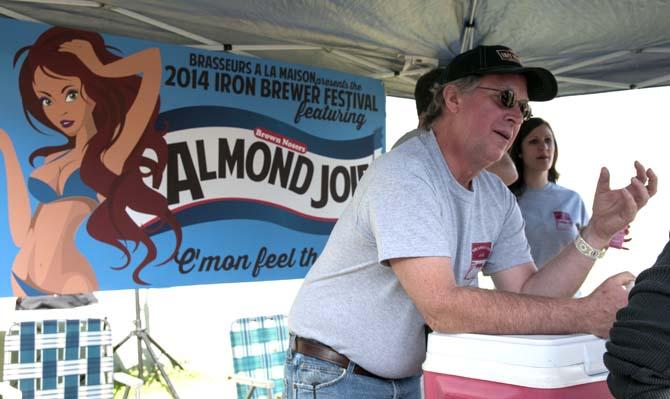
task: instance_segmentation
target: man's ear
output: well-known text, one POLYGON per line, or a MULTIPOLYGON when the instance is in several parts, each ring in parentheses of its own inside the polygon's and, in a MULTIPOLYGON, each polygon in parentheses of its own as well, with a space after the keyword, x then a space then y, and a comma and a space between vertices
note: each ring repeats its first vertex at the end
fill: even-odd
POLYGON ((455 85, 447 84, 443 89, 443 97, 445 104, 445 109, 452 113, 456 113, 460 110, 462 99, 462 95, 458 89, 455 85))

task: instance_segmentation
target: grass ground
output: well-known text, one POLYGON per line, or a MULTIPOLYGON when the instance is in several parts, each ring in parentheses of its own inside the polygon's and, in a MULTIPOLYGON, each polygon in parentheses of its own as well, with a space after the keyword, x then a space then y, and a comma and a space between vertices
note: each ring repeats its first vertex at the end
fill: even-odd
MULTIPOLYGON (((190 371, 188 365, 184 363, 184 370, 167 365, 165 369, 172 384, 180 399, 196 399, 223 398, 226 386, 230 384, 225 378, 214 378, 194 371, 190 371)), ((150 367, 145 367, 143 375, 145 383, 141 388, 141 399, 168 399, 172 398, 167 385, 156 368, 152 366, 150 367)), ((118 383, 115 387, 115 394, 114 399, 119 399, 123 398, 124 392, 124 387, 118 383)), ((136 366, 126 372, 136 377, 139 374, 136 366)), ((131 389, 128 398, 134 398, 135 391, 131 389)))

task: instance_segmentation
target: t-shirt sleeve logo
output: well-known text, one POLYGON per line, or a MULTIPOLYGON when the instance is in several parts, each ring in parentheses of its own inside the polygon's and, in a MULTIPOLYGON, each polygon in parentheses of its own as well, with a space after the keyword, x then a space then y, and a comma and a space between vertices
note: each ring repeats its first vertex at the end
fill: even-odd
POLYGON ((472 244, 471 264, 465 276, 465 280, 473 280, 486 263, 491 253, 492 243, 490 242, 478 242, 472 244))
POLYGON ((553 214, 557 230, 561 231, 570 230, 573 228, 573 222, 571 218, 569 213, 561 211, 553 211, 553 214))

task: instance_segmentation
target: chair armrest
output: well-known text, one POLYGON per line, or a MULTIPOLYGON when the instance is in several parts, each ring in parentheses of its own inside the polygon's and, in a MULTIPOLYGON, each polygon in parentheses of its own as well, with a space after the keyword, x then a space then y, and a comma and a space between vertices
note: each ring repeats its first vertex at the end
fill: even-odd
POLYGON ((8 399, 22 399, 22 392, 19 390, 13 387, 7 382, 0 382, 0 397, 8 399))
POLYGON ((238 373, 239 374, 230 375, 226 378, 240 384, 252 386, 259 388, 273 389, 275 384, 272 380, 268 380, 249 377, 238 373))
POLYGON ((143 380, 125 373, 121 372, 113 372, 113 378, 115 381, 132 388, 137 389, 143 385, 143 380))

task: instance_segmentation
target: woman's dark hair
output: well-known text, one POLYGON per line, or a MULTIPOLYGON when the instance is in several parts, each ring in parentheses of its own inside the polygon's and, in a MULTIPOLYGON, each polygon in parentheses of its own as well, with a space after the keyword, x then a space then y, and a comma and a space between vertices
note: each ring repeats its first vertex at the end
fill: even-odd
POLYGON ((92 212, 87 223, 87 230, 92 237, 115 247, 124 253, 127 261, 117 269, 127 268, 131 261, 131 254, 125 243, 132 242, 137 246, 140 242, 146 246, 146 255, 133 272, 133 280, 139 284, 148 284, 140 278, 140 271, 156 258, 157 248, 145 229, 137 225, 127 213, 126 208, 154 216, 161 222, 170 225, 176 236, 176 244, 173 252, 163 263, 167 262, 175 257, 181 243, 181 228, 176 218, 168 208, 167 199, 144 184, 143 179, 150 176, 154 188, 159 187, 167 161, 167 145, 162 132, 156 130, 155 126, 160 104, 157 100, 150 119, 137 143, 127 158, 119 175, 112 172, 102 162, 101 155, 116 142, 116 131, 122 131, 127 114, 139 90, 142 77, 104 78, 94 74, 73 53, 58 51, 62 43, 78 39, 88 41, 103 64, 108 64, 122 58, 109 50, 100 34, 91 32, 65 28, 53 27, 41 34, 33 45, 22 48, 14 56, 14 66, 25 52, 26 56, 19 71, 19 87, 25 115, 31 126, 39 131, 33 122, 33 118, 49 128, 63 135, 67 139, 66 144, 39 148, 29 156, 31 165, 34 159, 74 148, 74 137, 68 137, 49 121, 32 87, 37 68, 62 76, 76 76, 81 80, 86 96, 92 99, 96 105, 93 111, 93 118, 97 131, 88 141, 80 169, 83 182, 105 198, 92 212), (144 156, 146 150, 155 154, 155 160, 144 156))
POLYGON ((555 135, 549 123, 538 117, 533 117, 523 123, 520 128, 517 137, 509 151, 510 156, 516 167, 519 176, 517 180, 508 187, 517 197, 523 194, 526 188, 525 179, 525 168, 523 159, 521 158, 522 148, 522 144, 526 137, 535 129, 542 125, 546 125, 551 131, 554 144, 554 157, 550 168, 548 172, 548 180, 555 183, 559 179, 559 174, 555 167, 558 156, 558 149, 555 135))

